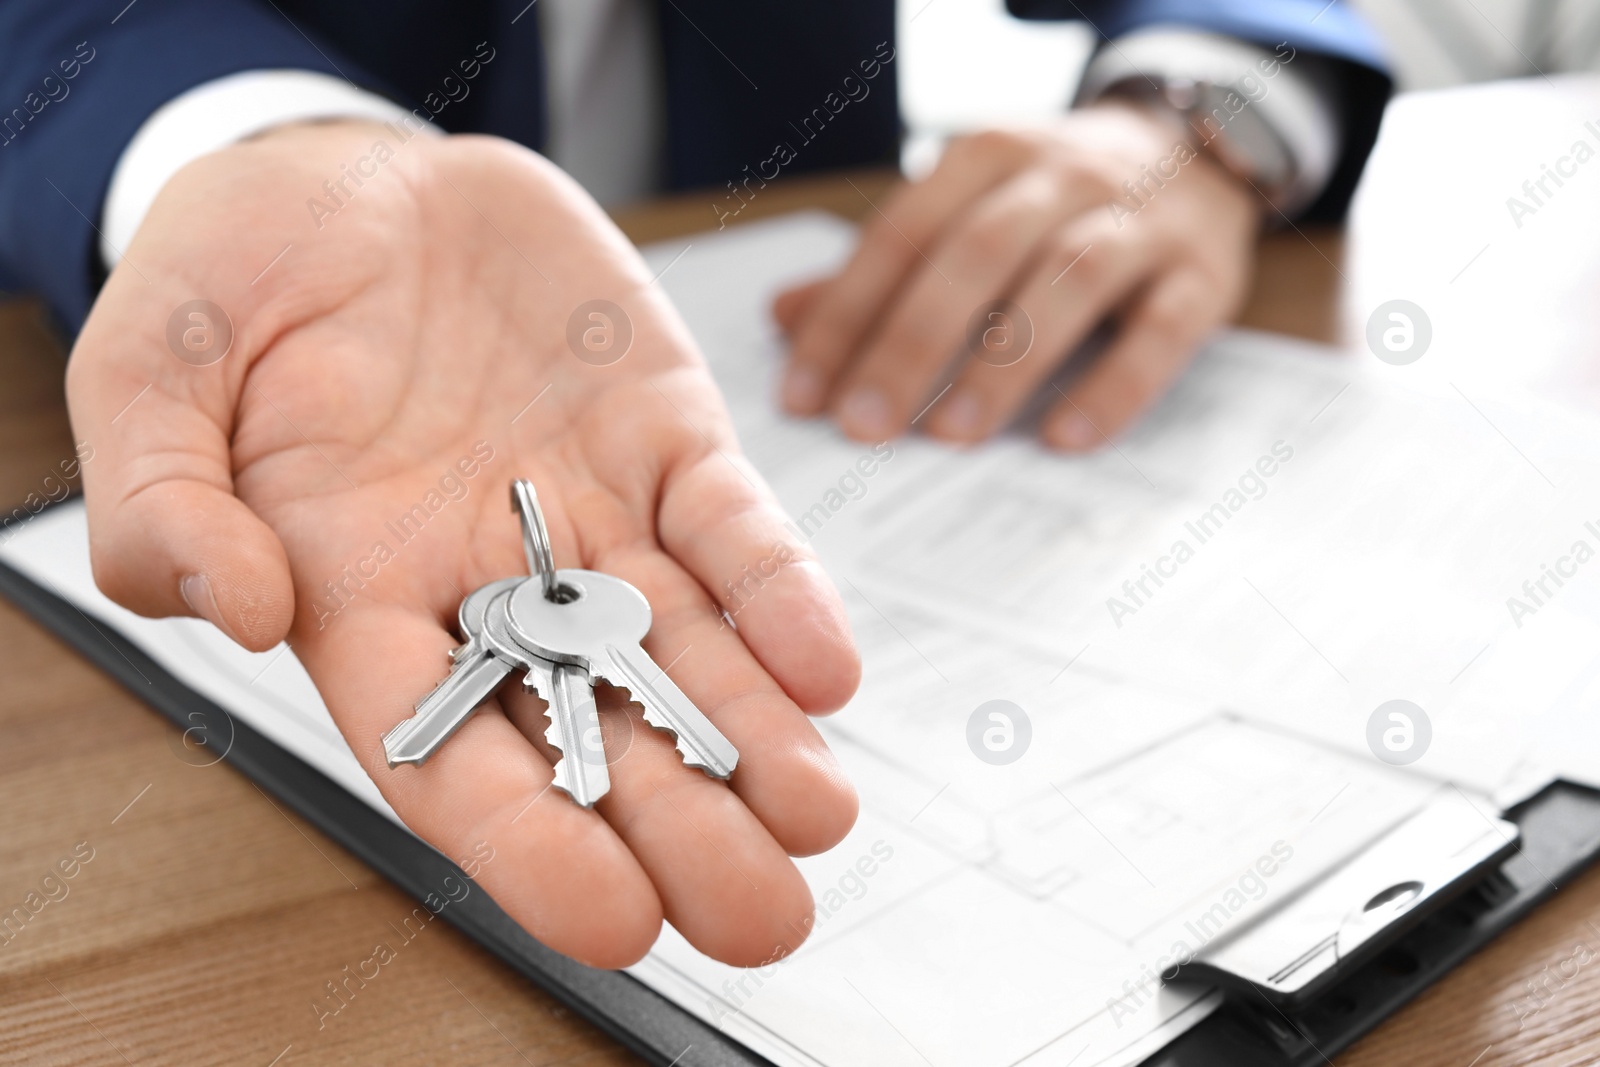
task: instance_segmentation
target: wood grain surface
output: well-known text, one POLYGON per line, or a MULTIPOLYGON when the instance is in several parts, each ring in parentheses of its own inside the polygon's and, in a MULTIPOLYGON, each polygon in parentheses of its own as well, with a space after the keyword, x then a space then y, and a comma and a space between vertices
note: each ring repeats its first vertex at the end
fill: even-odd
MULTIPOLYGON (((199 768, 177 757, 178 732, 7 604, 0 606, 0 914, 38 892, 49 901, 13 936, 0 935, 0 1064, 193 1065, 435 1064, 621 1065, 634 1059, 440 922, 400 937, 413 903, 224 764, 199 768), (396 956, 334 1016, 320 1015, 328 983, 368 956, 379 941, 395 946, 396 956)), ((1600 1063, 1600 872, 1591 872, 1354 1048, 1333 1059, 1349 1067, 1548 1067, 1600 1063)), ((0 304, 0 502, 6 511, 38 492, 73 452, 62 396, 63 352, 31 302, 0 304)), ((1320 340, 1333 338, 1342 235, 1326 230, 1268 236, 1246 323, 1320 340)), ((772 185, 739 221, 812 206, 859 218, 885 197, 892 176, 876 173, 772 185)), ((669 200, 618 216, 629 235, 644 242, 704 229, 715 220, 710 194, 669 200)))

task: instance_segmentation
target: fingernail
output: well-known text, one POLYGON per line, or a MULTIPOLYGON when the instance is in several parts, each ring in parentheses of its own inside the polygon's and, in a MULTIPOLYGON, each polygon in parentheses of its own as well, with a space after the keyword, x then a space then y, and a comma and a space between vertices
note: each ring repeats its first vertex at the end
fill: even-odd
POLYGON ((890 407, 884 395, 875 388, 863 387, 851 392, 841 404, 838 416, 840 422, 850 435, 865 439, 882 440, 892 435, 890 407))
POLYGON ((1093 425, 1082 413, 1074 411, 1055 421, 1051 426, 1049 435, 1052 443, 1065 449, 1079 451, 1088 449, 1098 441, 1100 435, 1093 425))
POLYGON ((784 408, 793 414, 814 414, 820 407, 823 399, 824 385, 822 378, 814 369, 801 365, 790 365, 784 375, 781 388, 781 401, 784 408))
POLYGON ((236 639, 224 620, 208 578, 204 574, 196 573, 185 576, 180 580, 179 587, 181 597, 192 612, 210 622, 232 639, 236 639))
POLYGON ((982 410, 977 398, 969 392, 956 392, 935 412, 934 429, 939 435, 967 439, 977 436, 981 431, 982 410))

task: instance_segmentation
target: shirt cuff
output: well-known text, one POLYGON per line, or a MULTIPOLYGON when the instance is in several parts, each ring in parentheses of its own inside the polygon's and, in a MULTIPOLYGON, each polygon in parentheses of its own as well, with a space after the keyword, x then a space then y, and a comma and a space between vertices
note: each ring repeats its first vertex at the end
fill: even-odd
POLYGON ((1288 59, 1236 38, 1177 26, 1153 26, 1111 40, 1096 53, 1086 68, 1075 103, 1091 103, 1120 81, 1141 77, 1168 82, 1184 80, 1228 87, 1249 87, 1249 77, 1266 89, 1244 96, 1284 146, 1295 166, 1290 186, 1275 198, 1276 207, 1291 216, 1316 200, 1326 186, 1338 161, 1342 134, 1331 96, 1333 87, 1316 55, 1292 54, 1288 59), (1277 72, 1269 77, 1264 72, 1275 67, 1277 72))
POLYGON ((379 95, 358 88, 338 77, 314 71, 288 69, 244 71, 203 83, 168 101, 145 120, 123 151, 114 170, 103 207, 100 255, 108 270, 118 262, 160 190, 177 171, 195 159, 272 128, 297 121, 343 118, 416 123, 416 114, 379 95))

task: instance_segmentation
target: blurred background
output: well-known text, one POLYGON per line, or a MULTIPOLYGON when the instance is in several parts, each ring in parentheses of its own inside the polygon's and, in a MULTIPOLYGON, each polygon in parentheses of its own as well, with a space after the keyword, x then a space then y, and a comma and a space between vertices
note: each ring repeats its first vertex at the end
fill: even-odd
MULTIPOLYGON (((913 135, 906 146, 906 163, 914 169, 926 163, 931 141, 999 119, 1032 119, 1055 113, 1072 93, 1093 44, 1093 31, 1081 24, 1027 23, 1007 16, 1003 0, 908 0, 899 6, 902 108, 913 135)), ((1351 0, 1389 41, 1400 90, 1432 89, 1497 79, 1600 69, 1600 3, 1595 0, 1351 0)))

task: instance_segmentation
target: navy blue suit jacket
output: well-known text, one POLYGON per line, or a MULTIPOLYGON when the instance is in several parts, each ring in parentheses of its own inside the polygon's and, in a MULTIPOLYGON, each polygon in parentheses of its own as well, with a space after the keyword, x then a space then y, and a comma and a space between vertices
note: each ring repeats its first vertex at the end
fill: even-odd
MULTIPOLYGON (((538 149, 543 140, 543 60, 536 13, 527 0, 140 0, 0 0, 0 288, 39 291, 69 328, 82 324, 101 279, 95 226, 116 160, 142 122, 164 102, 203 82, 246 69, 291 68, 329 72, 430 114, 446 130, 496 133, 538 149)), ((795 150, 784 172, 894 161, 900 131, 892 61, 865 94, 844 84, 894 53, 894 0, 664 0, 659 12, 668 96, 666 179, 671 188, 720 187, 772 158, 778 142, 795 150), (828 122, 804 122, 821 107, 828 122)), ((1339 214, 1370 146, 1389 89, 1376 39, 1340 2, 1318 15, 1318 0, 1009 0, 1013 13, 1029 18, 1087 18, 1105 35, 1163 22, 1210 28, 1272 46, 1281 43, 1334 58, 1345 80, 1346 146, 1339 177, 1316 211, 1339 214)))

